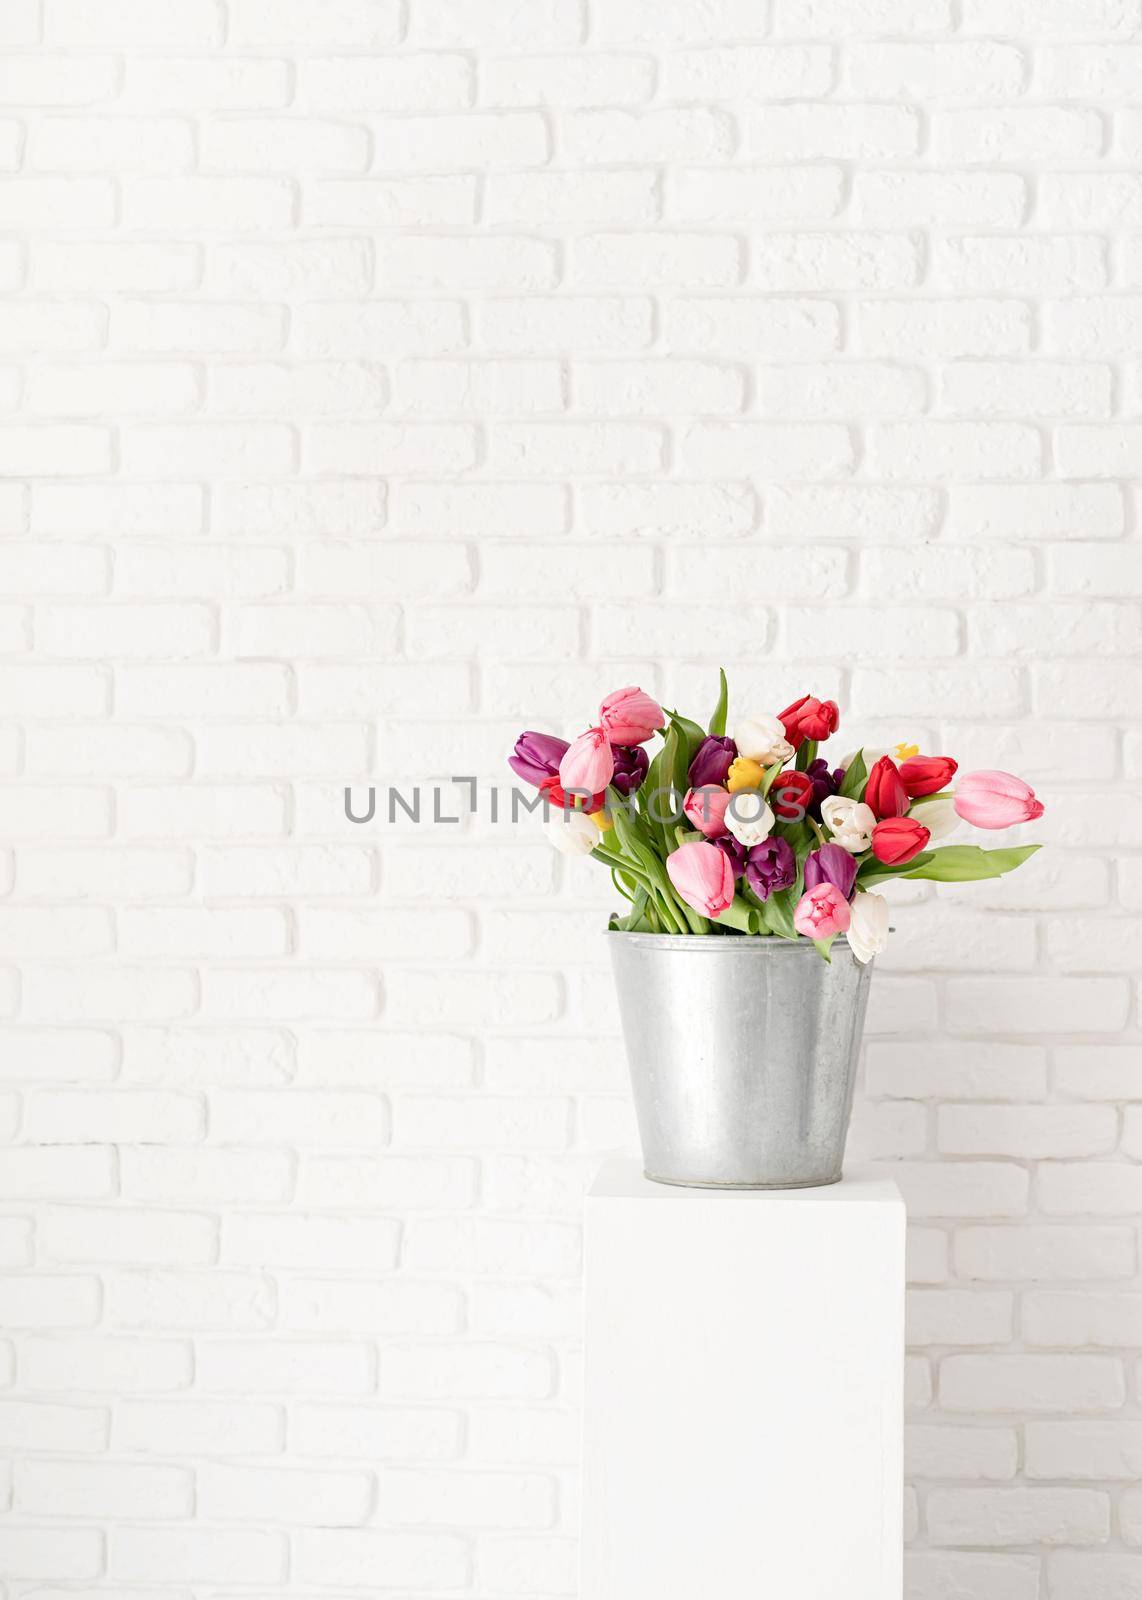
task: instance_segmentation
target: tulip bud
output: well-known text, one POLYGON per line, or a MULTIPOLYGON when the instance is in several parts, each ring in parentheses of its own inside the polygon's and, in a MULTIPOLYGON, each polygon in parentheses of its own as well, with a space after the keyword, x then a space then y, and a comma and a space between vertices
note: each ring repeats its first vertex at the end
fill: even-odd
POLYGON ((773 830, 775 819, 772 811, 760 793, 756 791, 744 791, 732 795, 725 813, 726 828, 739 842, 751 848, 765 842, 773 830))
POLYGON ((959 816, 973 825, 985 829, 999 829, 1036 819, 1043 814, 1044 808, 1028 785, 1015 776, 1001 771, 987 770, 965 775, 956 787, 955 808, 959 816))
POLYGON ((806 891, 823 882, 830 882, 848 899, 852 899, 857 871, 857 864, 854 856, 838 844, 827 843, 806 857, 804 872, 804 884, 806 891))
POLYGON ((890 865, 899 865, 911 860, 925 848, 930 838, 929 830, 911 817, 894 817, 878 822, 872 833, 871 848, 874 856, 883 863, 890 865))
POLYGON ((545 779, 551 779, 557 775, 562 758, 569 748, 567 741, 545 734, 526 730, 517 739, 513 754, 507 760, 515 775, 538 788, 545 779))
POLYGON ((649 771, 649 755, 640 745, 613 745, 614 770, 610 783, 623 797, 629 797, 640 788, 649 771))
POLYGON ((850 925, 847 931, 847 940, 855 959, 863 965, 885 949, 888 941, 890 912, 887 900, 881 895, 869 892, 861 892, 852 903, 850 925))
POLYGON ((730 766, 725 779, 726 786, 731 793, 758 788, 764 779, 764 770, 757 762, 739 756, 730 766))
POLYGON ((824 701, 808 696, 803 696, 779 714, 779 719, 783 725, 787 739, 797 751, 806 739, 819 742, 828 738, 839 727, 839 709, 835 701, 824 701))
POLYGON ((909 797, 895 763, 887 755, 877 760, 869 773, 863 799, 878 819, 903 816, 909 809, 909 797))
POLYGON ((610 782, 614 771, 614 758, 609 740, 601 726, 587 731, 572 743, 560 761, 559 780, 563 788, 585 790, 593 793, 604 790, 610 782))
POLYGON ((543 825, 548 838, 560 853, 570 856, 586 856, 599 844, 601 835, 598 827, 590 817, 581 812, 574 811, 569 813, 557 812, 552 814, 543 825))
POLYGON ((734 896, 734 875, 726 855, 714 846, 704 842, 691 842, 680 846, 667 857, 666 866, 672 885, 684 901, 704 916, 716 917, 729 908, 734 896))
POLYGON ((825 939, 848 929, 851 919, 850 909, 847 901, 834 884, 825 882, 809 890, 803 895, 794 911, 793 920, 796 931, 805 937, 816 940, 825 939))
POLYGON ((708 837, 713 838, 726 833, 725 813, 732 799, 728 791, 717 786, 704 786, 687 791, 683 804, 684 813, 693 826, 708 837))
POLYGON ((739 754, 757 762, 763 766, 771 766, 790 759, 795 752, 785 735, 785 729, 779 717, 767 715, 741 720, 735 725, 734 738, 739 754))
POLYGON ((776 817, 784 821, 800 822, 807 815, 813 801, 815 792, 814 780, 805 772, 791 769, 780 773, 769 791, 776 817))
POLYGON ((691 787, 696 788, 723 784, 738 752, 733 740, 726 737, 708 736, 699 745, 690 764, 688 776, 691 787))
POLYGON ((926 757, 917 755, 905 760, 900 767, 899 774, 907 794, 914 799, 933 794, 946 787, 957 770, 957 762, 949 757, 926 757))
POLYGON ((771 894, 792 886, 797 876, 796 859, 789 841, 780 837, 771 837, 762 844, 750 849, 745 869, 745 875, 748 886, 760 901, 765 902, 771 894))
POLYGON ((640 688, 630 686, 610 693, 603 701, 600 710, 600 725, 613 744, 638 745, 648 741, 664 724, 665 716, 661 706, 640 688))

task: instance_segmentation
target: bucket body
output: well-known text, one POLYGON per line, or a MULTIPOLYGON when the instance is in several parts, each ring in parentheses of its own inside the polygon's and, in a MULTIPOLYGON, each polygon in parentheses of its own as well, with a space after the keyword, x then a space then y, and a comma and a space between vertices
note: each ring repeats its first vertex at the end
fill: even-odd
POLYGON ((833 942, 831 963, 824 962, 811 942, 770 937, 682 936, 610 932, 606 935, 615 975, 646 1176, 660 1182, 696 1187, 787 1188, 827 1185, 840 1180, 872 967, 858 963, 843 936, 833 942))

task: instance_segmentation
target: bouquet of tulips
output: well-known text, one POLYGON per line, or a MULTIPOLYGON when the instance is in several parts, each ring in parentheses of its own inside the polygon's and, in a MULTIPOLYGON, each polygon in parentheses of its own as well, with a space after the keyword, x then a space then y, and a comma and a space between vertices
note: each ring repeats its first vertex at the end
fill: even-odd
POLYGON ((818 750, 840 727, 837 703, 803 695, 779 713, 745 716, 727 736, 728 688, 723 670, 719 699, 707 727, 663 707, 637 686, 617 690, 602 701, 598 723, 572 742, 532 731, 522 733, 508 762, 516 775, 541 791, 549 837, 563 853, 590 855, 607 865, 630 910, 611 919, 611 929, 667 934, 727 934, 811 939, 827 961, 833 939, 842 932, 862 964, 886 947, 889 905, 874 887, 893 877, 953 882, 1001 876, 1024 862, 1039 846, 986 850, 970 843, 931 848, 963 821, 989 831, 1036 819, 1044 809, 1026 782, 994 769, 969 773, 952 785, 958 762, 902 743, 889 752, 859 749, 832 767, 818 750), (658 734, 663 739, 652 759, 645 746, 658 734))

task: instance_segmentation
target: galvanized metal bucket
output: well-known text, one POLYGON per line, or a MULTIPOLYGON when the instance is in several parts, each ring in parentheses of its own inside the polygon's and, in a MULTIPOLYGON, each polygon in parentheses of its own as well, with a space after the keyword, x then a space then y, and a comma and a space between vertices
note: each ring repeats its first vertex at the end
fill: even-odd
POLYGON ((872 967, 858 963, 843 936, 833 943, 831 964, 823 961, 810 941, 771 937, 679 936, 612 932, 607 935, 617 986, 646 1176, 661 1183, 717 1188, 790 1188, 826 1185, 840 1180, 872 967))

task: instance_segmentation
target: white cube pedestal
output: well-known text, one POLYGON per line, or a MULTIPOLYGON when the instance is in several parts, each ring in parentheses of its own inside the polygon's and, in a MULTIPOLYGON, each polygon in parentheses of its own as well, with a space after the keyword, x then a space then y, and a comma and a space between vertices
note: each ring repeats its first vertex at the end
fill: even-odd
POLYGON ((726 1191, 673 1188, 646 1181, 635 1162, 607 1162, 586 1203, 586 1355, 581 1600, 900 1600, 902 1592, 902 1380, 904 1329, 904 1204, 892 1181, 857 1169, 833 1187, 791 1191, 726 1191))

